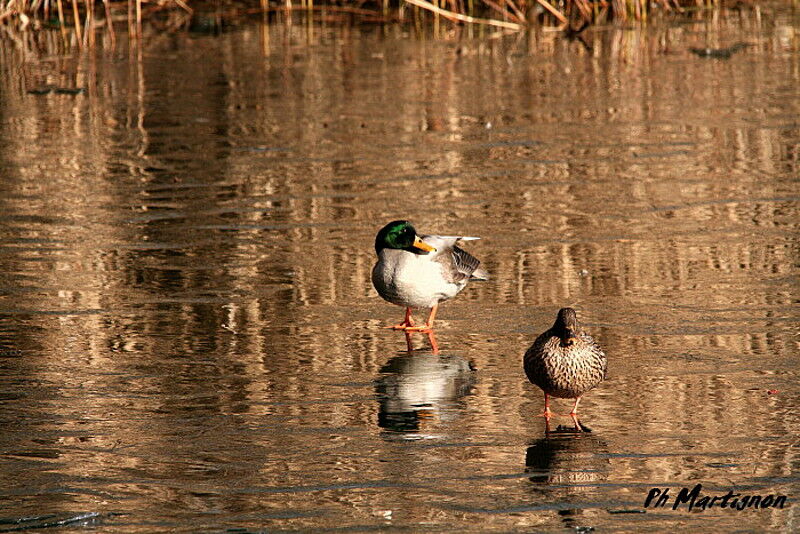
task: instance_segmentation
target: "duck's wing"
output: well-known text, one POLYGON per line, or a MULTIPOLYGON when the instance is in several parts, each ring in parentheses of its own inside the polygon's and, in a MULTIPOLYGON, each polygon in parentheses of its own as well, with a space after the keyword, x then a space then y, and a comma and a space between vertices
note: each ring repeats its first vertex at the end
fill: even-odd
POLYGON ((607 357, 597 341, 592 336, 582 331, 580 334, 581 339, 586 343, 594 356, 603 368, 604 379, 608 378, 607 361, 607 357))
POLYGON ((480 268, 481 261, 456 245, 459 240, 474 240, 480 238, 472 237, 448 236, 424 236, 423 240, 438 249, 432 255, 430 260, 438 262, 442 265, 445 278, 448 282, 457 283, 472 278, 487 279, 488 275, 484 269, 480 268))
MULTIPOLYGON (((476 258, 464 250, 457 246, 454 246, 452 250, 453 263, 458 273, 467 278, 472 277, 478 271, 481 262, 476 258)), ((483 269, 480 269, 479 275, 483 273, 483 269)), ((483 276, 477 276, 475 277, 483 278, 483 276)))

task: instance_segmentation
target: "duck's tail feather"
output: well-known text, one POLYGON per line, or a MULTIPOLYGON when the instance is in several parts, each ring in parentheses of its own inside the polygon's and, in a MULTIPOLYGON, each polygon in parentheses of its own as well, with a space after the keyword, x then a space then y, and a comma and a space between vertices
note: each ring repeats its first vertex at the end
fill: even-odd
POLYGON ((476 280, 484 281, 489 280, 490 277, 487 271, 481 267, 479 267, 474 271, 473 271, 471 275, 471 279, 476 280))
POLYGON ((464 241, 470 241, 482 239, 480 237, 468 236, 447 236, 437 235, 434 237, 436 237, 447 240, 464 241))

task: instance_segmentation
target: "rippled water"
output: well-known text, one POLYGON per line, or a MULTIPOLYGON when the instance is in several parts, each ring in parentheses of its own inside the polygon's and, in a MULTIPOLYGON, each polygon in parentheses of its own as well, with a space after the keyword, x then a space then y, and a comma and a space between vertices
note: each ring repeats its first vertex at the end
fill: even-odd
MULTIPOLYGON (((151 34, 141 48, 76 55, 59 53, 57 34, 48 46, 4 36, 0 53, 0 532, 21 530, 129 532, 357 531, 454 532, 676 531, 797 531, 798 485, 800 140, 800 19, 791 12, 743 12, 698 22, 653 25, 645 31, 596 28, 579 43, 552 34, 419 37, 396 28, 245 24, 221 35, 151 34), (374 234, 386 221, 409 217, 422 232, 482 236, 466 245, 492 275, 440 307, 436 338, 403 334, 382 328, 400 321, 403 310, 381 301, 370 285, 374 234), (610 357, 609 379, 580 403, 589 434, 545 433, 540 392, 526 381, 520 364, 523 351, 565 305, 571 305, 610 357), (786 509, 695 511, 643 508, 650 488, 691 488, 700 482, 704 494, 788 495, 786 509), (690 47, 725 47, 750 43, 727 58, 696 56, 690 47)), ((555 426, 568 424, 569 401, 555 401, 555 426)))

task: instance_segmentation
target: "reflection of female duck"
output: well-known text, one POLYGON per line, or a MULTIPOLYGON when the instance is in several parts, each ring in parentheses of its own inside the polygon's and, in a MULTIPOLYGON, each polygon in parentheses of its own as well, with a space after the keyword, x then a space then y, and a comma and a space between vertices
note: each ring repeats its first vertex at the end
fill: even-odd
POLYGON ((383 428, 398 431, 411 432, 420 430, 423 420, 432 418, 450 403, 469 393, 474 383, 474 378, 470 363, 460 356, 423 353, 408 353, 393 358, 380 370, 383 375, 376 383, 376 390, 379 395, 380 402, 378 424, 383 428))
POLYGON ((570 528, 580 528, 576 523, 590 503, 583 506, 577 499, 586 499, 592 491, 596 490, 596 485, 606 480, 610 467, 610 460, 600 455, 607 450, 607 444, 592 434, 556 431, 548 434, 548 437, 537 440, 527 447, 525 461, 526 467, 525 471, 530 474, 531 492, 535 494, 537 502, 550 504, 556 510, 561 520, 570 528))
POLYGON ((526 471, 532 474, 530 480, 537 483, 548 484, 559 484, 597 482, 606 478, 609 458, 601 458, 597 455, 607 449, 606 444, 591 434, 561 433, 557 431, 549 433, 548 437, 537 440, 531 444, 526 451, 526 471))

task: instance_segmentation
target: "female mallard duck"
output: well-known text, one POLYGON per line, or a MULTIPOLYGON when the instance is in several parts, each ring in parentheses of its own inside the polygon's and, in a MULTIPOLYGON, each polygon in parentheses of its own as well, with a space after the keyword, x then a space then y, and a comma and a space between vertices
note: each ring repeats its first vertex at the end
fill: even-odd
POLYGON ((526 352, 524 358, 524 370, 529 380, 544 391, 545 407, 543 415, 548 421, 552 414, 549 407, 549 396, 561 398, 575 398, 575 403, 570 414, 578 431, 582 429, 577 417, 578 404, 582 396, 605 379, 607 370, 607 358, 593 338, 580 330, 575 310, 571 308, 561 308, 553 326, 538 337, 526 352))
POLYGON ((451 298, 461 291, 471 279, 487 280, 489 275, 479 266, 481 262, 456 245, 460 240, 474 240, 479 238, 429 235, 420 237, 409 221, 400 220, 389 223, 378 232, 374 245, 379 258, 372 271, 372 282, 381 297, 389 302, 406 308, 405 320, 392 328, 412 332, 430 332, 440 302, 451 298), (425 326, 415 326, 411 316, 411 308, 431 308, 425 326))

